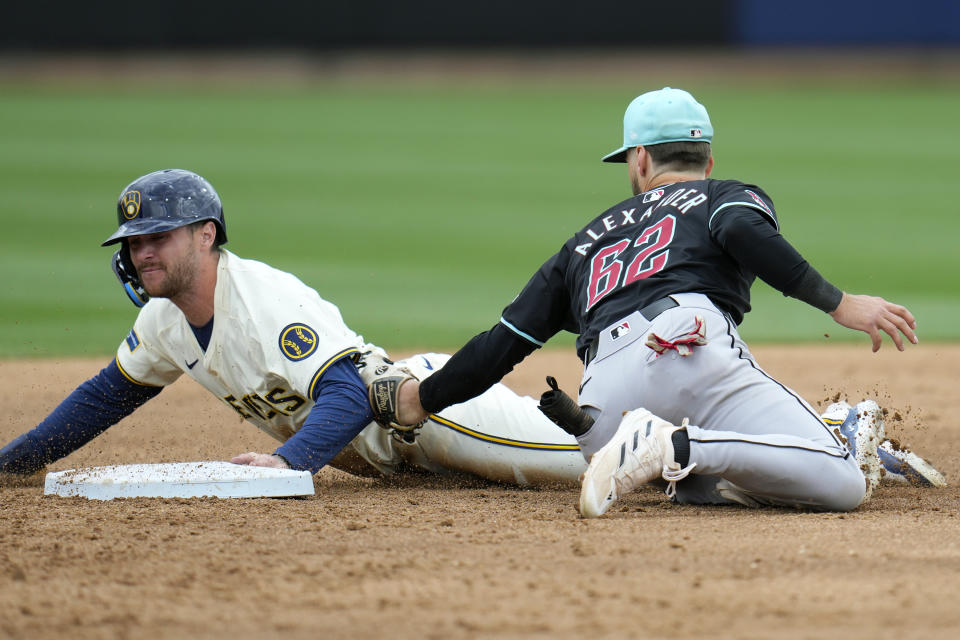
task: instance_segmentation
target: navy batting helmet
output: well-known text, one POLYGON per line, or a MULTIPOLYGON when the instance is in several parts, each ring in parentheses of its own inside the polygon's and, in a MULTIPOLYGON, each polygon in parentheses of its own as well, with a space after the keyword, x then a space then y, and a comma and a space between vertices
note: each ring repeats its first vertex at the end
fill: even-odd
POLYGON ((142 176, 125 187, 119 197, 117 207, 118 229, 101 246, 114 244, 132 236, 165 232, 197 222, 209 220, 217 225, 216 245, 221 245, 227 241, 225 222, 221 200, 211 184, 198 174, 180 169, 166 169, 142 176))
POLYGON ((138 307, 142 307, 149 299, 131 260, 126 239, 133 236, 160 233, 198 222, 213 221, 217 228, 216 245, 223 245, 227 240, 225 222, 221 200, 211 184, 198 174, 180 169, 166 169, 147 174, 130 183, 121 193, 117 205, 118 230, 101 244, 105 246, 121 242, 122 246, 112 257, 112 268, 131 301, 138 307))

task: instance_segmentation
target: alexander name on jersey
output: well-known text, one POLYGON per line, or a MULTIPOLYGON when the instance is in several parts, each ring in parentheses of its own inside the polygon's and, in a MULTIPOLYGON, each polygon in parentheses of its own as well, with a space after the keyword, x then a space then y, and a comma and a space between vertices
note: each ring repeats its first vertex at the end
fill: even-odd
MULTIPOLYGON (((625 226, 632 225, 641 225, 650 220, 655 210, 665 206, 672 206, 683 214, 687 213, 690 209, 706 201, 709 196, 695 188, 685 188, 681 187, 663 198, 667 188, 659 188, 642 194, 641 204, 648 205, 642 214, 638 213, 640 209, 636 206, 622 209, 616 213, 607 213, 595 220, 582 231, 593 241, 577 245, 574 250, 581 255, 587 256, 589 250, 595 242, 600 240, 608 233, 625 226)), ((633 204, 637 198, 633 198, 625 202, 633 204)))

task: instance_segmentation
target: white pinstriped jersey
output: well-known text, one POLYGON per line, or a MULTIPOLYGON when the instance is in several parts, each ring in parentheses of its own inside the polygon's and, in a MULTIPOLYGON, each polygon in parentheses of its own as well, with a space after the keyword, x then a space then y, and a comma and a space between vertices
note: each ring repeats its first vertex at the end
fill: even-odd
POLYGON ((183 313, 170 300, 153 298, 142 308, 128 337, 118 348, 117 363, 124 375, 137 384, 166 386, 185 373, 276 440, 285 441, 297 431, 312 408, 315 386, 330 363, 359 352, 364 340, 346 326, 337 307, 321 298, 317 292, 292 275, 254 260, 242 259, 221 248, 214 302, 214 323, 207 351, 202 350, 183 313))

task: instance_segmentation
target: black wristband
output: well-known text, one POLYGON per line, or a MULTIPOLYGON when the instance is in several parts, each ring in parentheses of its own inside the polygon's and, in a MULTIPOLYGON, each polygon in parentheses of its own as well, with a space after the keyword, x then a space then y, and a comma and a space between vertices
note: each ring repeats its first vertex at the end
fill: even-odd
POLYGON ((835 311, 841 301, 843 292, 824 278, 816 269, 808 265, 808 269, 800 279, 795 289, 789 293, 790 296, 805 302, 827 313, 835 311))

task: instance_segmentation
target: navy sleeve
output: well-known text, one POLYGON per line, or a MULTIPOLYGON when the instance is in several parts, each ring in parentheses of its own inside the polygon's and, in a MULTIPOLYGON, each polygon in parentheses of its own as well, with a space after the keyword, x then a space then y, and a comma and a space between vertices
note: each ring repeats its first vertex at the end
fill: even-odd
POLYGON ((0 472, 28 474, 75 451, 114 424, 118 422, 161 391, 162 387, 146 386, 132 382, 122 374, 114 360, 96 375, 79 386, 45 419, 35 428, 12 441, 0 451, 0 472))
POLYGON ((324 466, 373 420, 366 388, 350 358, 341 358, 324 372, 318 383, 315 404, 300 429, 280 447, 274 453, 283 457, 293 469, 317 472, 324 466))

